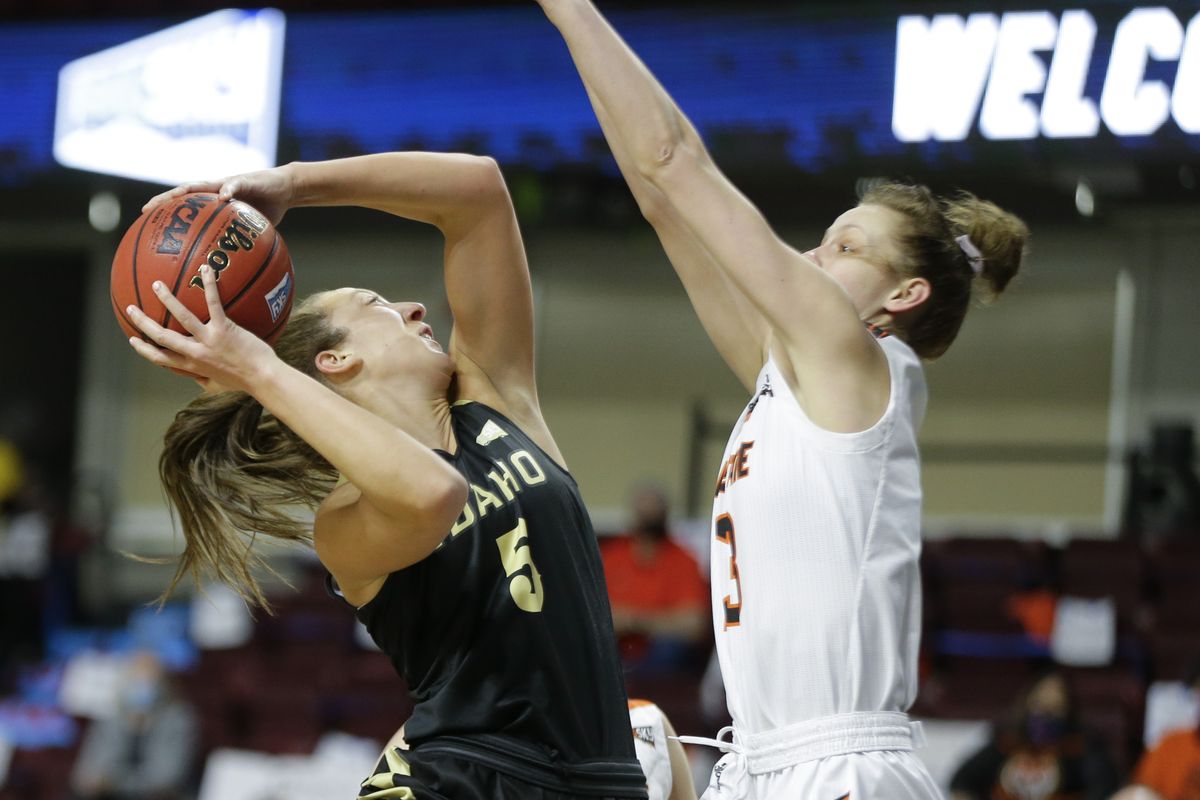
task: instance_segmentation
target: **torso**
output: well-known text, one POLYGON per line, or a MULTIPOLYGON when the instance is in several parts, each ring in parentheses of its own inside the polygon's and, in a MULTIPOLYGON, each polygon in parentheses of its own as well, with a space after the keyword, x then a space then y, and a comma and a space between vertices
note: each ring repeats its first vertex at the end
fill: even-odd
POLYGON ((464 511, 440 547, 419 563, 389 575, 376 595, 357 614, 407 682, 416 705, 405 735, 414 747, 446 735, 495 734, 534 746, 567 761, 633 758, 622 679, 595 535, 573 478, 525 432, 505 416, 480 402, 454 406, 452 411, 457 453, 443 455, 467 480, 471 488, 464 511))
POLYGON ((894 338, 879 341, 888 362, 892 389, 887 409, 876 424, 861 433, 832 433, 818 427, 805 415, 773 358, 761 370, 755 393, 735 427, 727 445, 714 500, 712 536, 712 600, 718 652, 735 726, 751 734, 827 715, 857 711, 903 711, 915 699, 920 617, 919 557, 921 495, 916 433, 924 412, 925 390, 920 362, 908 346, 894 338))

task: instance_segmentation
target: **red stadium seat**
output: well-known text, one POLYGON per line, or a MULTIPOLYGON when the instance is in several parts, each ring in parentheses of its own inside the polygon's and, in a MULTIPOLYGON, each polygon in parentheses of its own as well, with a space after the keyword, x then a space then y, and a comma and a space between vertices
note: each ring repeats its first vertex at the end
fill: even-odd
POLYGON ((240 745, 245 748, 273 754, 302 754, 311 753, 323 729, 320 700, 316 690, 293 686, 283 687, 267 682, 246 699, 246 730, 240 745))
POLYGON ((1127 669, 1117 668, 1073 668, 1064 670, 1084 723, 1092 722, 1100 733, 1105 734, 1113 754, 1124 770, 1140 750, 1142 727, 1144 718, 1146 685, 1142 679, 1127 669))
POLYGON ((1031 678, 1032 672, 1031 661, 1024 659, 947 658, 941 671, 927 679, 921 687, 913 712, 916 716, 949 719, 993 720, 1003 718, 1011 712, 1016 700, 1031 678))
POLYGON ((1128 713, 1119 703, 1093 702, 1079 705, 1079 721, 1085 730, 1100 737, 1119 774, 1127 774, 1137 751, 1139 743, 1128 713))
POLYGON ((390 691, 378 689, 357 690, 351 689, 327 700, 328 716, 332 728, 358 736, 373 739, 382 746, 411 715, 413 706, 402 684, 390 691))
POLYGON ((1072 539, 1062 552, 1059 567, 1060 590, 1062 594, 1087 598, 1111 597, 1116 605, 1119 622, 1125 630, 1134 627, 1143 602, 1147 572, 1145 559, 1138 543, 1126 540, 1072 539))
POLYGON ((1178 681, 1186 679, 1190 669, 1194 667, 1200 658, 1200 630, 1193 627, 1186 627, 1177 629, 1157 624, 1149 636, 1149 649, 1154 679, 1160 681, 1178 681))
POLYGON ((942 587, 941 600, 940 627, 945 630, 980 632, 1017 635, 1024 634, 1024 629, 1020 622, 1011 615, 1009 608, 1009 599, 1016 591, 1015 587, 992 584, 953 584, 942 587))
POLYGON ((1027 588, 1044 584, 1047 572, 1047 549, 1044 543, 1020 541, 1012 538, 998 537, 957 538, 936 542, 927 542, 930 578, 943 585, 970 583, 977 585, 1001 585, 1016 588, 1027 588))

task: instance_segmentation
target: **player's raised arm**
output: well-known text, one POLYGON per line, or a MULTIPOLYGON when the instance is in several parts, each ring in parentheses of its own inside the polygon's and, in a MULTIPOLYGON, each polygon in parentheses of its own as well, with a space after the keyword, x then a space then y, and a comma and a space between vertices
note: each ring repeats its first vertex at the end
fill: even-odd
POLYGON ((836 383, 835 391, 843 397, 864 398, 869 408, 851 410, 848 427, 877 415, 887 390, 887 370, 882 356, 869 339, 846 292, 819 268, 817 263, 781 241, 757 209, 733 186, 714 164, 697 133, 660 84, 588 0, 538 0, 562 34, 595 104, 602 109, 605 131, 615 150, 623 152, 627 170, 661 194, 660 215, 674 219, 708 253, 730 282, 766 321, 773 344, 781 347, 801 400, 836 383))
POLYGON ((380 154, 328 162, 292 164, 296 192, 292 205, 353 205, 373 208, 437 226, 445 238, 444 268, 446 290, 456 323, 450 350, 468 382, 475 373, 515 413, 537 406, 533 364, 533 308, 528 266, 511 201, 497 163, 489 158, 458 154, 404 152, 380 154))
POLYGON ((765 357, 768 345, 769 329, 763 316, 725 274, 704 244, 695 237, 661 191, 639 174, 607 111, 585 82, 597 118, 607 138, 616 161, 644 217, 651 223, 701 322, 718 351, 739 380, 748 390, 752 388, 765 357))

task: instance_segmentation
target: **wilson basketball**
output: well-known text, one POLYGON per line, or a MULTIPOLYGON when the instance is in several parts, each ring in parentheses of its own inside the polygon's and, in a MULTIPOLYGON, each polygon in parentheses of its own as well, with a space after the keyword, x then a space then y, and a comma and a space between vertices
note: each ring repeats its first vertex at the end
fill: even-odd
POLYGON ((166 328, 186 333, 155 296, 152 285, 159 280, 203 322, 209 319, 199 267, 207 263, 214 272, 227 317, 272 344, 279 336, 292 308, 295 280, 291 259, 282 237, 264 216, 242 201, 220 199, 214 194, 193 192, 159 205, 142 215, 126 232, 116 252, 111 273, 111 297, 117 320, 127 337, 143 336, 128 318, 124 310, 132 303, 166 328))

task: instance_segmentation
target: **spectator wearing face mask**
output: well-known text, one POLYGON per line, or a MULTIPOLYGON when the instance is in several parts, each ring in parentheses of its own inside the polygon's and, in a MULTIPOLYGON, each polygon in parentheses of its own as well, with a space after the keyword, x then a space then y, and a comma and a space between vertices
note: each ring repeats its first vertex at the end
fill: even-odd
POLYGON ((131 657, 120 691, 117 711, 111 718, 94 721, 88 728, 70 779, 75 800, 178 800, 185 797, 192 774, 198 735, 194 714, 190 707, 173 692, 164 668, 155 655, 148 652, 138 652, 131 657))
POLYGON ((1103 745, 1079 726, 1065 677, 1059 673, 1050 673, 1037 680, 1023 696, 1010 723, 999 728, 991 741, 960 766, 951 782, 951 800, 1106 800, 1119 786, 1115 768, 1103 745))
POLYGON ((651 484, 634 488, 631 497, 632 524, 626 534, 604 540, 600 547, 622 660, 631 668, 673 668, 691 664, 696 644, 703 640, 711 625, 708 586, 694 557, 670 538, 668 527, 669 507, 665 493, 651 484))

